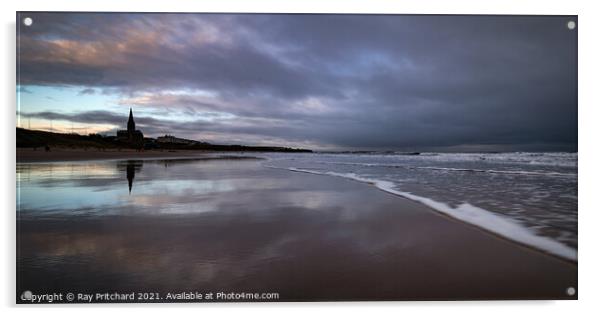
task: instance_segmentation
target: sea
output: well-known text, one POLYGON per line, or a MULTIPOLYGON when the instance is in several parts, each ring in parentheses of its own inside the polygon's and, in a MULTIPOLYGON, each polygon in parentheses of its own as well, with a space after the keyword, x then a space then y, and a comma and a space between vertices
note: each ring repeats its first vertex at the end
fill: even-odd
POLYGON ((360 153, 277 153, 261 154, 266 159, 263 166, 332 177, 339 177, 372 185, 376 188, 427 206, 436 212, 515 242, 573 261, 577 261, 578 213, 578 153, 550 152, 543 153, 527 152, 499 153, 442 153, 366 152, 360 153))

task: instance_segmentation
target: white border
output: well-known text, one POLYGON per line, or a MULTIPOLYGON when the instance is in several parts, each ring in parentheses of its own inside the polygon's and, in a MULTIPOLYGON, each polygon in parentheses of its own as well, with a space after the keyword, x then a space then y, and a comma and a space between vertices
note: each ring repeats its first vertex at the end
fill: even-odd
POLYGON ((601 113, 600 90, 601 59, 602 54, 600 37, 602 14, 599 4, 594 1, 525 1, 513 0, 497 1, 437 0, 404 1, 390 0, 314 0, 292 1, 264 0, 231 0, 209 1, 178 0, 160 1, 112 0, 95 1, 57 0, 26 0, 14 1, 1 1, 2 29, 2 95, 4 99, 1 136, 3 152, 2 159, 2 226, 2 285, 0 295, 1 307, 10 313, 39 314, 43 309, 44 314, 79 315, 83 312, 95 315, 117 312, 133 313, 133 308, 143 308, 141 312, 160 316, 167 312, 166 308, 175 308, 178 314, 203 314, 219 312, 261 314, 291 314, 304 315, 319 312, 339 312, 357 315, 369 313, 403 314, 412 315, 418 313, 428 315, 442 314, 481 315, 519 315, 526 314, 551 315, 565 315, 599 313, 601 309, 597 307, 601 291, 600 271, 602 267, 599 241, 602 228, 602 209, 597 197, 602 186, 597 179, 601 179, 602 145, 600 126, 601 113), (356 13, 459 14, 578 14, 579 46, 579 271, 579 301, 460 302, 306 303, 201 304, 105 305, 42 307, 26 308, 14 305, 15 272, 15 146, 15 13, 17 11, 134 11, 157 12, 235 12, 356 13))

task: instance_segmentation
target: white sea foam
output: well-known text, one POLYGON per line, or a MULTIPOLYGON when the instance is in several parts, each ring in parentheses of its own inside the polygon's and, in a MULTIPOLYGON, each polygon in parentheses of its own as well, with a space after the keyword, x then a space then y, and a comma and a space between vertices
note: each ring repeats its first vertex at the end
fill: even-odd
MULTIPOLYGON (((577 260, 577 251, 571 247, 547 237, 539 236, 513 219, 505 217, 467 203, 464 203, 454 208, 445 203, 440 202, 410 193, 397 190, 392 182, 388 181, 364 178, 353 173, 340 173, 328 171, 323 172, 305 169, 295 168, 284 168, 291 171, 322 175, 327 175, 341 177, 365 183, 371 184, 380 189, 386 192, 406 198, 423 204, 439 212, 491 232, 505 238, 543 251, 563 258, 575 261, 577 260)), ((271 167, 281 169, 277 167, 271 167)))
POLYGON ((503 174, 524 175, 549 176, 562 176, 575 177, 578 175, 575 173, 570 173, 550 172, 528 171, 503 170, 498 170, 486 169, 488 170, 481 169, 459 168, 430 167, 413 167, 416 169, 427 169, 432 170, 451 171, 472 172, 495 173, 503 174))
POLYGON ((536 166, 571 167, 577 167, 577 153, 566 153, 560 152, 554 153, 552 152, 544 153, 515 152, 513 153, 421 153, 421 155, 411 156, 406 156, 406 159, 418 159, 443 162, 490 162, 506 164, 518 164, 536 166))

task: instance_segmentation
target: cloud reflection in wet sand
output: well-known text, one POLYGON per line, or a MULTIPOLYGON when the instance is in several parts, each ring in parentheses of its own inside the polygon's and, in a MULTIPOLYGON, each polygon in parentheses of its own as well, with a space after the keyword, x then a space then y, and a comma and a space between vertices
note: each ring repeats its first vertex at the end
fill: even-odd
POLYGON ((330 177, 301 174, 265 168, 256 160, 213 160, 168 164, 146 161, 136 171, 130 196, 128 192, 127 163, 106 162, 101 175, 111 174, 105 170, 121 170, 101 183, 77 173, 78 167, 55 185, 36 175, 36 168, 22 169, 28 180, 21 183, 21 201, 18 217, 18 290, 47 291, 242 291, 279 292, 283 299, 373 299, 483 297, 548 295, 556 282, 572 279, 575 275, 570 267, 558 272, 546 257, 530 256, 510 244, 495 242, 489 237, 437 216, 409 202, 357 183, 330 177), (521 268, 514 274, 524 282, 496 278, 509 268, 501 258, 521 261, 521 268), (536 292, 523 284, 537 284, 536 292), (46 192, 43 196, 31 195, 38 190, 46 192), (469 247, 459 247, 468 241, 475 242, 469 247), (50 199, 57 191, 60 197, 50 199))
MULTIPOLYGON (((233 168, 226 167, 233 162, 211 162, 206 169, 198 168, 196 176, 201 180, 169 180, 191 171, 188 165, 173 165, 166 169, 159 164, 145 164, 136 175, 131 197, 127 193, 127 183, 122 178, 119 188, 99 190, 97 185, 77 189, 79 194, 113 196, 108 192, 114 190, 119 198, 111 209, 102 209, 107 205, 92 198, 89 205, 80 210, 85 213, 92 208, 100 208, 91 215, 83 217, 71 216, 80 212, 77 208, 66 209, 45 215, 45 209, 22 210, 20 224, 21 276, 26 284, 35 281, 36 286, 87 287, 96 289, 183 288, 223 288, 276 286, 287 279, 274 278, 286 270, 290 273, 297 274, 302 258, 314 258, 326 246, 334 248, 334 252, 348 253, 345 257, 371 253, 396 242, 393 226, 388 228, 380 221, 372 223, 365 212, 340 207, 340 199, 355 199, 347 194, 338 193, 327 189, 327 183, 317 186, 301 181, 291 187, 287 172, 270 170, 248 173, 249 168, 257 169, 257 161, 239 163, 233 168), (57 283, 38 282, 51 271, 70 271, 71 277, 57 283), (266 267, 279 267, 271 277, 266 267), (180 215, 155 215, 176 212, 180 215)), ((113 182, 107 182, 106 186, 115 186, 113 182)), ((54 189, 45 185, 46 191, 54 189)), ((305 263, 305 269, 313 265, 305 263)))

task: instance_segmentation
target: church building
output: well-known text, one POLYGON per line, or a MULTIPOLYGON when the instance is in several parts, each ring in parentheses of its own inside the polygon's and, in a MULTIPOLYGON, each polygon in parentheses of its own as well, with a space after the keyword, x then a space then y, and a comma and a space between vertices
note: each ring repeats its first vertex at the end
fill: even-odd
POLYGON ((129 118, 127 124, 127 130, 121 130, 117 131, 117 140, 121 142, 127 143, 131 145, 142 146, 144 137, 143 134, 140 130, 136 130, 133 115, 131 107, 130 109, 129 118))

